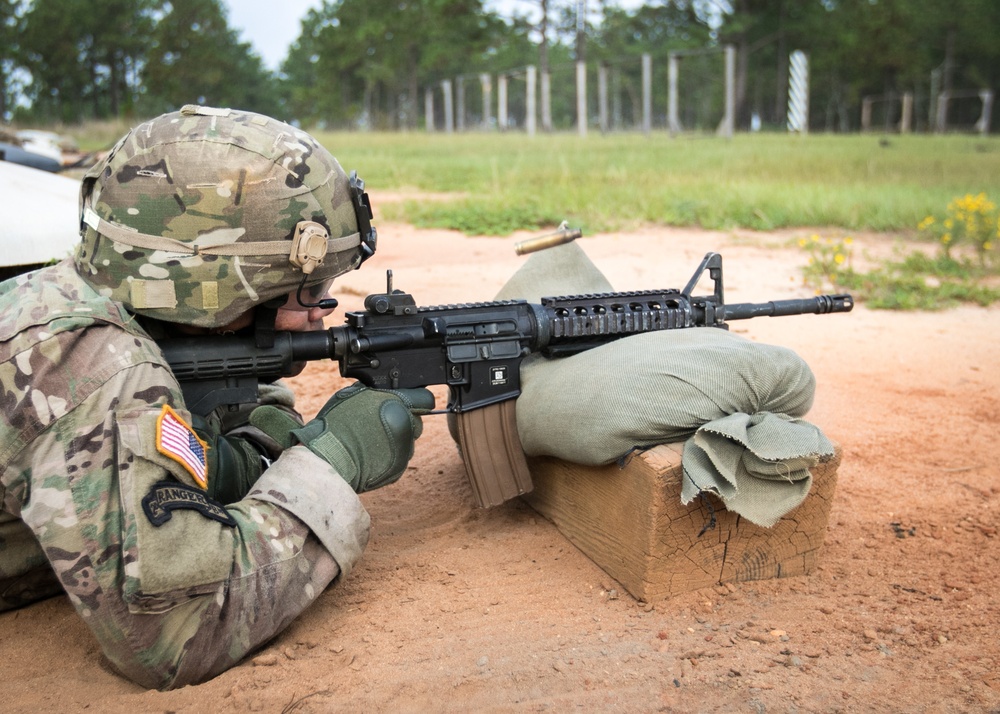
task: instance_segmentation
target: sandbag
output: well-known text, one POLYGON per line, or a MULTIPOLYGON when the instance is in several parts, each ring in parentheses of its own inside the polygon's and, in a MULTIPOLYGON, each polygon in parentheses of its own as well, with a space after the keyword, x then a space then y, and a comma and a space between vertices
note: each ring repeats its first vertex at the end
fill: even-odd
MULTIPOLYGON (((810 467, 833 454, 833 446, 817 427, 800 419, 812 405, 816 381, 806 362, 788 348, 757 343, 719 328, 706 327, 646 333, 623 338, 570 357, 551 359, 536 354, 521 363, 521 393, 516 406, 517 427, 525 453, 532 456, 552 456, 579 464, 598 465, 621 460, 631 452, 660 444, 684 441, 682 502, 686 503, 705 490, 718 496, 727 508, 767 527, 804 500, 811 484, 810 467)), ((613 288, 577 244, 573 243, 534 254, 497 295, 497 299, 521 298, 537 302, 542 296, 605 292, 613 288)))

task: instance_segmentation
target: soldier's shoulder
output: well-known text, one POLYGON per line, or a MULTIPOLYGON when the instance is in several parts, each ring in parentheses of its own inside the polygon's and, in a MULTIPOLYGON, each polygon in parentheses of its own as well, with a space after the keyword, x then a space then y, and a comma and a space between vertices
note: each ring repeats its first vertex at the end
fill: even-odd
POLYGON ((127 331, 142 334, 142 330, 131 318, 120 304, 100 294, 81 278, 71 260, 67 259, 54 265, 13 278, 0 284, 0 340, 5 340, 34 326, 51 325, 51 331, 63 331, 87 326, 96 322, 107 322, 118 325, 127 331))
POLYGON ((65 350, 68 346, 97 341, 102 343, 102 349, 114 352, 119 346, 126 346, 132 357, 145 361, 162 361, 162 355, 142 327, 116 302, 99 294, 78 275, 70 259, 57 264, 7 281, 0 286, 0 363, 48 343, 59 347, 41 348, 43 352, 54 350, 66 356, 65 350), (94 326, 108 329, 93 330, 94 326))
POLYGON ((13 284, 4 283, 0 289, 0 374, 4 408, 0 420, 0 470, 5 458, 20 451, 58 420, 69 419, 66 423, 99 424, 104 420, 122 382, 115 377, 127 373, 131 383, 142 384, 145 391, 158 394, 172 387, 163 375, 170 375, 160 349, 118 305, 94 292, 70 267, 60 264, 17 278, 13 284), (78 408, 89 400, 89 408, 78 408))

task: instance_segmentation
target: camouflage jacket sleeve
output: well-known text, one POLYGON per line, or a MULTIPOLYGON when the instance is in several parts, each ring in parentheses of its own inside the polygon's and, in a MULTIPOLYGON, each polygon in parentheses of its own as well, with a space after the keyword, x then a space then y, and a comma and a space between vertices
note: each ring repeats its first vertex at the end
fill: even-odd
POLYGON ((188 418, 175 379, 145 344, 117 326, 99 324, 46 337, 8 363, 21 373, 3 381, 21 388, 12 398, 16 438, 6 440, 2 472, 4 510, 29 525, 71 601, 99 639, 106 655, 123 674, 146 687, 168 688, 204 680, 228 668, 287 626, 333 579, 350 569, 367 543, 369 519, 356 495, 333 469, 302 446, 288 450, 269 468, 246 498, 225 508, 205 497, 189 466, 165 445, 163 419, 169 408, 182 423, 188 418))

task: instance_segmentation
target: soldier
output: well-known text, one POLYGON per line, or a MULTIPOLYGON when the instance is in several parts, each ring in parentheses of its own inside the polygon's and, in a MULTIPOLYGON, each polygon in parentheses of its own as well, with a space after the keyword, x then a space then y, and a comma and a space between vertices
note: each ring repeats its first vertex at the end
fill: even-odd
POLYGON ((434 405, 428 390, 377 391, 355 386, 340 391, 305 426, 296 418, 291 391, 279 384, 261 386, 261 402, 199 418, 191 413, 155 339, 186 334, 319 329, 335 301, 322 299, 335 277, 359 266, 376 248, 364 186, 310 135, 273 119, 249 112, 190 106, 135 127, 82 181, 80 243, 73 258, 0 285, 0 610, 17 607, 64 590, 118 672, 142 685, 165 689, 202 681, 224 671, 287 626, 331 581, 347 575, 367 544, 370 520, 356 494, 394 482, 404 470, 421 430, 419 415, 434 405))

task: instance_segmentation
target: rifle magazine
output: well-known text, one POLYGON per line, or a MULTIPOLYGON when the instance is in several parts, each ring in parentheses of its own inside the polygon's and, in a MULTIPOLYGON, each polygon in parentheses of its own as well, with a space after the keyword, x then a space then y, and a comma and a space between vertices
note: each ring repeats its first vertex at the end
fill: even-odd
POLYGON ((496 506, 533 490, 533 483, 518 433, 515 414, 515 398, 458 414, 456 418, 459 445, 473 494, 478 506, 486 508, 496 506))

